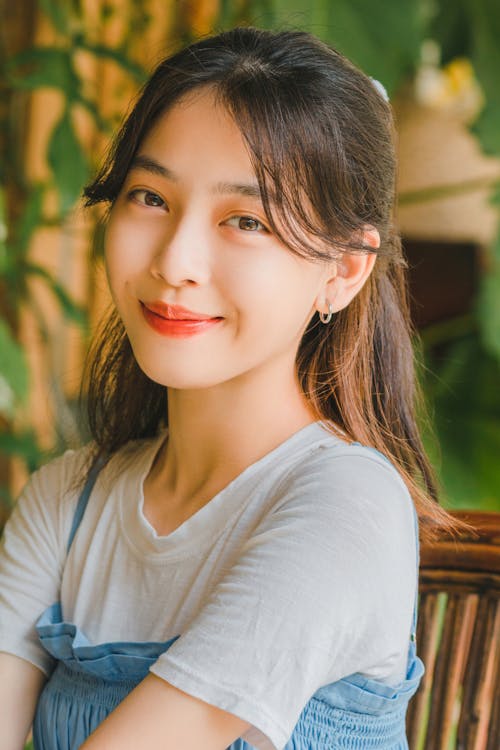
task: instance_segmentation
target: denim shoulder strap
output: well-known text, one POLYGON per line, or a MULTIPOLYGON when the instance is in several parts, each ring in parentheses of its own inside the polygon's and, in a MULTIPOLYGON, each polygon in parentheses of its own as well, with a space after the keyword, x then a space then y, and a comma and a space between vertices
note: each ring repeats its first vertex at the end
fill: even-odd
POLYGON ((93 464, 90 469, 84 486, 78 500, 73 519, 72 525, 67 544, 67 553, 68 553, 74 538, 82 519, 91 493, 99 472, 106 462, 107 461, 107 457, 101 455, 93 464))
POLYGON ((416 550, 416 573, 417 577, 412 624, 411 633, 411 640, 416 641, 416 633, 418 610, 419 588, 420 558, 419 533, 419 528, 418 517, 413 500, 412 499, 411 505, 413 514, 416 550))

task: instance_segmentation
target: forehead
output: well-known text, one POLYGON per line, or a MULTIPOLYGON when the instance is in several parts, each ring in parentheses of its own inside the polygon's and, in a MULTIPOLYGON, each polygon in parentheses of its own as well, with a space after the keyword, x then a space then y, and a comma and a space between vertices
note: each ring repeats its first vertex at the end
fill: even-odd
POLYGON ((138 150, 138 157, 153 157, 155 161, 163 164, 175 173, 196 165, 201 175, 205 169, 223 174, 226 170, 234 175, 239 172, 247 177, 254 172, 247 144, 239 128, 228 110, 215 95, 211 89, 204 88, 193 91, 181 98, 162 114, 142 141, 138 150))

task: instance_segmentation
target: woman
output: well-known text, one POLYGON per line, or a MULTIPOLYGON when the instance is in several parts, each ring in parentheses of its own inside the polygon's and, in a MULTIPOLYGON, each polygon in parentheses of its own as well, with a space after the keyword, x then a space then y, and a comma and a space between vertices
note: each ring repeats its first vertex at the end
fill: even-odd
POLYGON ((189 46, 158 66, 119 134, 106 165, 86 193, 87 205, 106 202, 105 265, 115 308, 92 350, 87 373, 91 443, 54 460, 33 474, 6 527, 0 561, 0 646, 1 704, 11 720, 1 723, 2 748, 19 750, 33 718, 35 749, 214 748, 406 748, 405 711, 424 669, 415 649, 418 566, 418 513, 423 537, 431 537, 433 525, 453 523, 436 502, 432 477, 415 422, 415 387, 400 242, 393 225, 395 163, 391 109, 377 86, 342 56, 307 33, 236 29, 189 46))

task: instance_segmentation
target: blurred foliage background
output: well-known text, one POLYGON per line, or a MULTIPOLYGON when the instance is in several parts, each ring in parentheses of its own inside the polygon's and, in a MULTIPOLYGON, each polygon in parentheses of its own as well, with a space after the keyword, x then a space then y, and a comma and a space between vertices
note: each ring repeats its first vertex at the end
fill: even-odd
MULTIPOLYGON (((476 507, 500 510, 500 168, 500 74, 500 6, 497 0, 380 0, 210 0, 22 0, 15 4, 0 3, 0 495, 8 509, 27 474, 66 448, 81 445, 88 437, 75 400, 82 357, 103 304, 99 260, 94 258, 92 236, 98 213, 78 210, 80 191, 99 163, 107 142, 128 108, 128 103, 161 56, 202 35, 242 23, 271 28, 299 27, 311 31, 346 54, 366 72, 384 84, 395 107, 440 106, 449 101, 460 104, 465 127, 494 166, 475 179, 456 181, 443 174, 440 183, 399 192, 401 214, 411 206, 426 206, 434 200, 481 191, 481 198, 494 213, 493 230, 472 247, 476 280, 469 305, 426 321, 415 301, 415 314, 422 338, 421 375, 432 415, 437 440, 426 430, 428 446, 443 483, 443 503, 448 507, 476 507), (30 351, 40 350, 38 360, 30 351)), ((427 291, 419 302, 425 305, 434 276, 432 263, 420 284, 427 291)), ((445 261, 451 269, 460 255, 450 246, 445 261)), ((410 261, 410 279, 421 266, 410 261)))

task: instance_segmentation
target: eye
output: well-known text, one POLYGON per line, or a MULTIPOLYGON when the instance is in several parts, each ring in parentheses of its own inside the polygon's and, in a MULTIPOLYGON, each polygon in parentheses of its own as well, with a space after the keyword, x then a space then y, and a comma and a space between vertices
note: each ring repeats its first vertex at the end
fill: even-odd
POLYGON ((265 225, 261 222, 253 217, 249 216, 234 216, 227 220, 226 224, 247 232, 267 232, 269 231, 265 225))
POLYGON ((144 189, 136 189, 131 191, 128 195, 129 198, 137 203, 150 207, 167 207, 165 202, 157 193, 144 189))

